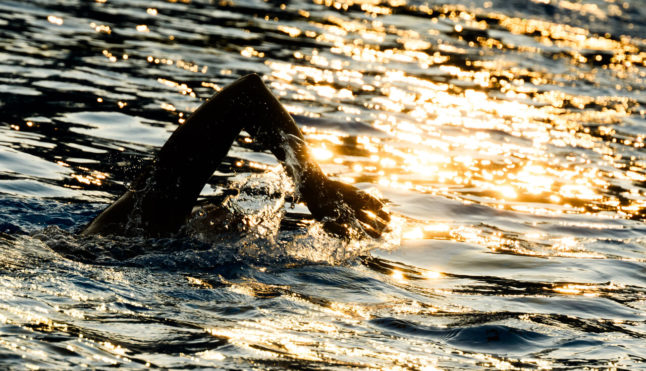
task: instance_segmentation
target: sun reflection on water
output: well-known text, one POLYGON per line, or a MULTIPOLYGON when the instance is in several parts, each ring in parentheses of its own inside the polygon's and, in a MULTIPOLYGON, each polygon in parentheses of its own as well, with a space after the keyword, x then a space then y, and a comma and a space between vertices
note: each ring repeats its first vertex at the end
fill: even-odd
MULTIPOLYGON (((396 200, 386 200, 395 213, 391 227, 398 223, 404 245, 464 247, 506 263, 512 254, 521 262, 599 261, 613 257, 617 250, 606 241, 632 232, 621 222, 646 219, 645 109, 642 94, 646 77, 645 39, 600 32, 540 18, 528 19, 501 13, 491 1, 477 11, 465 5, 418 5, 402 0, 315 0, 301 10, 290 4, 271 3, 270 8, 241 6, 230 1, 215 2, 206 14, 201 3, 178 17, 175 6, 190 0, 170 0, 145 5, 118 22, 108 17, 85 21, 75 31, 92 40, 81 53, 89 65, 69 72, 81 76, 85 69, 108 71, 91 75, 102 86, 118 86, 89 98, 96 110, 116 109, 133 115, 156 110, 173 120, 167 131, 182 123, 198 103, 243 74, 257 71, 300 123, 314 157, 330 176, 368 189, 377 187, 385 195, 404 195, 412 200, 399 206, 396 200), (189 16, 199 19, 205 30, 195 35, 182 27, 189 16), (413 210, 424 196, 437 210, 413 210), (456 204, 473 215, 452 215, 456 204), (127 75, 134 65, 146 71, 136 76, 127 75), (214 25, 202 21, 212 16, 214 25)), ((432 341, 411 342, 405 353, 370 333, 372 320, 397 314, 416 321, 440 321, 449 310, 417 300, 438 296, 448 302, 465 292, 469 300, 478 301, 477 287, 465 279, 441 267, 436 270, 398 266, 381 269, 388 285, 407 291, 415 300, 375 295, 376 304, 357 303, 352 300, 319 300, 317 306, 295 294, 282 295, 296 314, 266 316, 264 304, 253 305, 262 315, 231 323, 209 323, 207 333, 230 342, 223 348, 192 353, 191 357, 217 362, 251 354, 273 359, 297 359, 323 362, 350 359, 359 361, 337 367, 375 367, 383 364, 404 369, 435 369, 438 361, 426 351, 432 341), (365 347, 350 345, 357 323, 370 334, 361 339, 365 347), (432 289, 413 291, 425 285, 432 289)), ((122 180, 114 169, 97 168, 63 151, 50 161, 66 171, 63 187, 86 190, 104 189, 122 180)), ((527 295, 602 298, 617 288, 614 284, 559 282, 524 286, 514 281, 527 295)), ((634 5, 624 2, 535 1, 529 1, 601 20, 624 16, 634 5)), ((278 298, 290 288, 241 282, 220 291, 245 302, 278 298)), ((10 315, 46 333, 67 329, 41 312, 6 310, 0 321, 8 324, 10 315)), ((14 146, 24 150, 37 147, 39 139, 26 136, 47 122, 40 116, 10 122, 10 135, 21 134, 14 146)), ((54 11, 39 16, 41 23, 56 31, 76 27, 78 20, 54 11)), ((474 351, 468 356, 488 368, 516 368, 518 362, 474 351)), ((259 171, 273 168, 261 159, 232 158, 230 171, 259 171)), ((196 290, 218 290, 208 281, 189 275, 179 281, 196 290)), ((113 356, 123 356, 130 348, 106 341, 96 344, 113 356)), ((88 319, 86 310, 54 308, 74 321, 88 319)), ((466 352, 448 347, 448 357, 466 358, 466 352)), ((532 359, 527 364, 550 369, 551 362, 532 359)), ((255 140, 244 136, 237 143, 254 149, 255 140)), ((98 140, 83 148, 118 146, 98 140)), ((644 248, 642 240, 630 246, 638 257, 644 248)), ((68 295, 84 304, 89 299, 77 291, 68 295)), ((466 305, 456 305, 455 313, 470 313, 466 305)), ((496 286, 480 276, 486 291, 496 286)), ((95 311, 108 313, 110 306, 102 303, 95 311)), ((642 260, 621 256, 621 264, 642 260)), ((515 296, 505 291, 494 300, 515 296)), ((115 151, 130 151, 121 143, 115 151)))
MULTIPOLYGON (((290 82, 291 87, 273 84, 287 100, 304 102, 322 99, 335 101, 348 121, 357 115, 372 117, 374 127, 388 134, 386 138, 357 138, 356 147, 370 155, 347 160, 341 155, 327 149, 326 141, 314 130, 308 130, 308 138, 321 144, 314 151, 323 163, 348 166, 345 171, 333 166, 335 173, 368 173, 375 183, 388 187, 447 195, 500 208, 540 214, 599 212, 614 204, 619 205, 624 213, 643 211, 644 191, 639 189, 627 206, 624 196, 614 193, 613 179, 624 177, 643 181, 643 170, 625 172, 623 163, 617 160, 613 146, 601 140, 605 127, 594 123, 615 123, 633 114, 634 101, 620 97, 590 97, 560 90, 541 90, 539 85, 554 84, 566 77, 545 71, 538 73, 509 66, 505 69, 487 60, 467 60, 463 66, 451 64, 451 56, 434 47, 433 29, 409 30, 375 21, 360 23, 336 17, 327 20, 333 25, 309 22, 318 28, 317 37, 335 44, 327 53, 315 49, 308 53, 297 51, 298 63, 266 61, 273 78, 290 82), (442 80, 377 66, 395 61, 432 69, 442 80), (569 146, 588 148, 591 153, 571 155, 564 161, 554 156, 553 148, 565 148, 569 146), (391 35, 399 35, 398 48, 378 48, 374 47, 391 35), (342 66, 350 66, 352 71, 382 70, 377 77, 355 72, 350 79, 342 66), (603 111, 587 110, 589 105, 603 106, 603 111)), ((629 39, 615 40, 588 34, 585 30, 544 22, 523 20, 490 14, 512 33, 532 34, 539 32, 538 43, 549 42, 582 50, 613 50, 613 56, 603 68, 630 68, 635 63, 644 65, 643 56, 629 39)), ((468 33, 480 35, 468 43, 472 47, 488 48, 487 23, 475 21, 476 16, 461 8, 445 8, 442 13, 456 22, 454 30, 462 38, 468 33)), ((376 16, 381 13, 364 9, 372 3, 325 2, 325 5, 339 9, 361 4, 363 10, 376 16)), ((640 148, 643 144, 643 136, 622 142, 640 148)), ((281 28, 294 37, 301 35, 297 27, 281 28)), ((574 63, 585 63, 576 55, 570 55, 574 63)))
MULTIPOLYGON (((539 19, 522 19, 486 9, 472 10, 460 5, 416 5, 403 1, 378 2, 370 0, 315 0, 316 4, 335 11, 314 14, 308 10, 291 11, 285 3, 280 6, 289 19, 274 15, 254 20, 268 32, 313 46, 283 50, 288 59, 261 45, 241 45, 235 50, 239 61, 261 63, 267 70, 264 78, 293 114, 330 120, 341 128, 365 123, 380 133, 348 135, 343 128, 337 131, 306 124, 304 131, 312 146, 312 153, 330 175, 349 182, 367 182, 386 188, 443 196, 455 200, 536 215, 598 214, 614 211, 613 217, 641 219, 646 213, 644 158, 638 150, 643 148, 645 135, 621 127, 645 114, 643 105, 634 97, 632 84, 620 84, 627 94, 617 93, 616 84, 609 83, 607 95, 592 95, 576 87, 581 82, 598 85, 602 75, 607 81, 633 79, 637 88, 645 79, 646 54, 640 47, 644 40, 632 37, 597 34, 583 28, 539 19), (527 56, 549 56, 559 67, 526 66, 513 58, 495 58, 500 53, 510 54, 517 50, 527 56), (350 17, 342 11, 350 9, 365 12, 366 18, 350 17)), ((189 61, 187 57, 154 52, 141 55, 135 51, 103 49, 101 55, 114 64, 145 60, 155 71, 182 70, 177 78, 166 72, 155 75, 157 83, 185 97, 196 99, 205 92, 219 91, 224 84, 210 81, 205 77, 214 70, 206 63, 189 61)), ((561 2, 557 6, 601 19, 612 15, 619 16, 630 9, 613 5, 603 9, 596 5, 561 2)), ((160 27, 155 21, 166 12, 158 7, 148 7, 133 27, 142 38, 152 37, 160 27)), ((107 174, 94 174, 89 171, 72 174, 77 184, 100 187, 107 174)), ((159 108, 177 113, 180 125, 184 120, 185 100, 159 102, 159 108)), ((97 33, 109 34, 126 32, 116 26, 90 22, 90 27, 97 33)), ((429 229, 411 227, 404 235, 405 239, 429 238, 429 229)), ((56 26, 68 25, 55 13, 46 20, 56 26)), ((223 77, 235 72, 225 68, 216 72, 223 77)), ((119 109, 127 108, 129 101, 118 100, 119 109)), ((225 8, 234 5, 224 2, 219 5, 225 8)), ((170 43, 176 39, 168 30, 170 43)))

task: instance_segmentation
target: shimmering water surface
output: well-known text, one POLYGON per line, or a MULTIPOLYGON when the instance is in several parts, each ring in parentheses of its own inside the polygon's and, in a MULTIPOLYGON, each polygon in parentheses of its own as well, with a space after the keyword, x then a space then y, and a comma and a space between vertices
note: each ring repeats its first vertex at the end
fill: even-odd
POLYGON ((646 135, 646 3, 641 0, 540 0, 427 2, 411 0, 220 0, 58 0, 0 1, 0 368, 145 367, 285 368, 332 369, 350 368, 439 369, 480 368, 641 368, 646 364, 646 155, 643 148, 646 135), (278 163, 243 135, 204 191, 205 198, 232 186, 267 192, 243 192, 236 202, 252 222, 244 236, 210 236, 202 230, 189 237, 163 240, 78 237, 73 233, 123 192, 142 164, 199 103, 241 75, 257 72, 293 113, 327 174, 387 198, 394 216, 390 233, 384 240, 343 242, 323 233, 302 205, 293 205, 278 163), (284 208, 284 220, 267 210, 284 208))

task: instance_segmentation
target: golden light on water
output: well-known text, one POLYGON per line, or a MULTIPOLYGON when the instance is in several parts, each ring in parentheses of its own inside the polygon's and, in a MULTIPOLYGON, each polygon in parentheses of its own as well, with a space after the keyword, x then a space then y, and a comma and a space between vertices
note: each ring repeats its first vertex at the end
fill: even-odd
POLYGON ((196 356, 206 360, 214 360, 221 361, 227 358, 221 353, 216 351, 210 350, 200 352, 196 353, 196 356))
POLYGON ((424 236, 422 231, 421 228, 414 228, 405 232, 402 236, 402 238, 406 240, 410 240, 423 239, 424 236))
POLYGON ((47 18, 48 22, 52 23, 52 24, 60 26, 63 25, 64 22, 62 18, 57 16, 51 15, 50 14, 47 18))
MULTIPOLYGON (((115 289, 97 294, 85 284, 69 293, 47 277, 16 290, 15 305, 1 305, 0 323, 28 330, 0 339, 0 346, 24 358, 25 367, 36 369, 46 363, 88 358, 90 366, 201 367, 242 368, 310 367, 435 370, 442 368, 557 368, 563 363, 600 365, 585 355, 620 339, 612 351, 623 352, 639 331, 639 314, 645 303, 637 285, 644 244, 641 233, 646 215, 645 103, 646 57, 644 36, 621 23, 633 13, 633 2, 531 0, 526 8, 551 9, 572 21, 515 8, 514 15, 503 14, 511 5, 483 0, 482 5, 421 4, 404 0, 317 0, 301 9, 290 3, 239 4, 228 0, 213 2, 177 0, 143 3, 130 10, 110 0, 95 0, 82 15, 70 1, 37 13, 27 6, 16 24, 7 24, 24 35, 6 46, 5 85, 18 93, 0 103, 11 108, 31 94, 53 98, 43 108, 25 104, 24 117, 9 117, 3 160, 4 192, 19 188, 40 195, 62 186, 61 201, 82 194, 89 202, 113 196, 130 185, 125 181, 137 168, 127 160, 152 155, 156 146, 201 103, 243 74, 257 72, 302 128, 312 155, 328 175, 379 195, 393 214, 384 238, 348 242, 324 234, 321 224, 307 218, 305 205, 287 195, 286 219, 270 240, 257 242, 256 234, 243 237, 242 244, 178 252, 164 240, 163 265, 196 261, 197 269, 154 269, 151 290, 155 293, 155 278, 177 276, 151 304, 170 315, 150 317, 150 302, 127 305, 132 290, 121 290, 131 280, 146 289, 147 266, 159 263, 159 254, 106 262, 124 275, 115 289), (53 108, 98 118, 101 130, 77 132, 81 124, 56 113, 53 108), (76 356, 41 347, 49 337, 76 356), (178 293, 173 284, 189 292, 181 302, 165 299, 178 293), (215 275, 230 255, 238 256, 233 267, 215 275), (44 306, 33 306, 39 290, 45 290, 44 306), (594 26, 595 20, 607 20, 608 30, 594 26), (17 152, 31 155, 22 162, 13 160, 17 152), (548 310, 556 302, 566 315, 548 310), (245 259, 268 254, 270 261, 245 259), (621 291, 610 280, 625 284, 621 291), (289 243, 288 257, 280 249, 289 243), (299 250, 310 243, 312 252, 299 250), (124 162, 112 162, 122 153, 124 162)), ((217 192, 222 183, 280 167, 270 153, 257 153, 262 144, 244 132, 204 192, 217 192)), ((52 275, 71 264, 75 274, 90 272, 93 283, 105 282, 105 266, 58 259, 52 275)), ((25 259, 4 259, 20 268, 33 257, 58 253, 38 243, 37 247, 5 251, 26 253, 25 259)), ((95 205, 79 206, 77 215, 64 216, 67 206, 52 211, 62 223, 87 219, 95 205)), ((640 360, 622 355, 625 369, 640 360)), ((67 240, 56 235, 56 248, 67 248, 67 240)), ((376 213, 366 213, 368 224, 379 221, 376 213)), ((111 250, 93 249, 92 254, 112 254, 111 250)), ((62 280, 75 288, 80 280, 62 280)))
POLYGON ((331 151, 324 147, 316 147, 310 149, 311 154, 318 160, 321 161, 332 159, 334 155, 331 151))
POLYGON ((406 281, 403 272, 400 271, 395 269, 395 270, 392 271, 391 276, 395 281, 400 282, 402 283, 406 281))
MULTIPOLYGON (((642 149, 646 135, 619 133, 617 124, 634 114, 635 100, 621 96, 589 96, 567 87, 575 81, 595 82, 600 73, 615 75, 634 73, 644 64, 645 55, 631 38, 615 38, 593 34, 583 29, 544 21, 519 19, 495 13, 486 14, 510 33, 532 37, 535 42, 512 46, 510 39, 494 37, 489 24, 464 7, 447 5, 437 9, 423 6, 410 8, 433 16, 427 24, 420 23, 410 27, 383 23, 380 17, 392 9, 370 1, 319 1, 338 10, 357 5, 371 17, 364 22, 335 13, 314 19, 306 10, 298 13, 303 22, 280 22, 275 19, 265 19, 276 32, 296 40, 309 39, 327 47, 302 48, 288 52, 292 58, 278 59, 259 46, 241 46, 238 52, 241 59, 263 64, 268 70, 264 80, 293 114, 331 120, 340 125, 367 124, 381 133, 339 134, 344 132, 309 126, 303 128, 313 155, 327 173, 345 182, 368 182, 385 189, 435 195, 454 200, 535 215, 594 214, 612 209, 618 212, 611 217, 639 218, 646 209, 646 195, 642 189, 626 187, 627 182, 646 182, 646 171, 638 155, 631 159, 621 158, 619 148, 642 149), (567 47, 569 52, 559 56, 575 66, 586 64, 595 68, 578 68, 579 75, 527 67, 493 58, 501 50, 518 49, 527 54, 541 53, 546 46, 567 47), (442 18, 451 29, 448 33, 460 42, 444 43, 435 24, 442 18), (483 57, 475 58, 471 51, 479 47, 483 57)), ((470 226, 453 226, 437 231, 438 226, 412 223, 403 227, 403 240, 444 239, 473 242, 494 251, 578 256, 595 255, 580 248, 562 249, 562 242, 550 242, 554 249, 518 244, 514 237, 499 236, 470 226)), ((153 67, 170 67, 201 76, 198 85, 165 75, 156 78, 159 84, 182 95, 197 99, 200 87, 219 91, 222 85, 207 80, 208 66, 175 57, 148 54, 144 59, 153 67)), ((133 53, 102 51, 111 63, 131 62, 133 53)), ((79 183, 100 185, 100 180, 84 174, 74 176, 79 183)), ((166 101, 158 103, 163 109, 174 113, 184 108, 166 101)), ((109 26, 91 23, 97 32, 112 33, 109 26)), ((135 26, 140 33, 151 33, 149 24, 135 26)), ((158 16, 157 8, 146 8, 147 17, 158 16)), ((582 6, 580 11, 596 14, 595 8, 582 6)), ((230 76, 233 72, 224 68, 217 73, 230 76)))
MULTIPOLYGON (((315 125, 302 127, 314 156, 326 172, 340 180, 370 183, 384 189, 434 195, 462 202, 535 215, 597 214, 605 217, 642 218, 646 209, 646 195, 642 188, 629 186, 646 181, 643 159, 636 150, 643 149, 645 134, 622 131, 622 125, 636 116, 639 105, 631 94, 592 95, 574 87, 581 83, 596 84, 603 78, 634 76, 645 79, 646 53, 639 48, 642 39, 590 33, 587 29, 536 19, 522 19, 487 10, 492 4, 477 12, 458 5, 418 6, 400 0, 384 4, 368 0, 316 0, 318 4, 338 10, 361 9, 367 17, 361 20, 335 11, 316 17, 304 10, 297 11, 291 21, 265 16, 263 25, 282 37, 313 43, 314 47, 285 49, 286 58, 278 58, 261 44, 241 45, 235 49, 236 59, 263 65, 265 81, 293 114, 333 121, 340 129, 328 129, 315 125), (495 56, 516 50, 528 56, 545 56, 550 47, 561 51, 552 58, 568 68, 554 70, 538 66, 529 68, 515 60, 495 56), (423 22, 400 24, 389 18, 399 6, 426 16, 423 22), (380 131, 352 133, 353 125, 365 124, 380 131), (500 36, 501 29, 507 35, 521 35, 526 42, 500 36)), ((142 57, 153 69, 173 68, 196 78, 194 82, 168 74, 155 75, 159 85, 191 99, 220 90, 225 83, 208 80, 211 73, 227 76, 236 74, 230 67, 214 71, 205 64, 161 53, 142 57)), ((448 220, 449 230, 433 230, 433 224, 411 223, 403 227, 403 240, 440 239, 475 241, 494 251, 514 251, 531 254, 587 254, 582 250, 540 249, 512 245, 513 238, 496 236, 476 227, 481 233, 468 232, 470 226, 453 226, 448 220)), ((132 27, 144 38, 158 31, 153 21, 161 12, 149 6, 138 25, 132 27)), ((106 49, 101 52, 111 64, 137 63, 143 59, 132 51, 106 49)), ((558 6, 602 19, 606 14, 596 5, 560 2, 558 6)), ((157 104, 166 111, 177 112, 186 108, 166 100, 157 104)), ((97 32, 111 34, 111 26, 93 22, 89 25, 97 32)), ((95 178, 82 174, 74 176, 82 184, 97 184, 95 178)), ((618 4, 607 9, 617 16, 628 10, 618 4)), ((62 18, 51 14, 46 20, 56 25, 62 24, 62 18)), ((619 88, 630 91, 630 84, 619 88)))
POLYGON ((572 295, 580 295, 588 297, 595 297, 599 296, 599 290, 597 286, 591 285, 569 284, 564 284, 566 285, 557 286, 553 288, 554 291, 561 294, 572 295))
POLYGON ((423 272, 423 276, 429 279, 437 279, 442 277, 442 275, 440 272, 430 271, 428 270, 423 272))
MULTIPOLYGON (((500 208, 539 214, 552 213, 577 213, 601 210, 619 196, 607 191, 611 185, 606 179, 622 175, 621 166, 612 156, 613 148, 595 136, 581 122, 626 118, 628 103, 621 98, 579 96, 557 90, 541 91, 536 87, 560 76, 525 70, 515 66, 497 66, 484 60, 471 62, 477 69, 447 64, 448 58, 439 51, 428 54, 429 45, 422 33, 390 26, 388 30, 377 22, 360 24, 337 18, 330 20, 333 26, 311 23, 320 29, 311 36, 335 43, 329 54, 313 50, 309 55, 299 51, 295 56, 303 63, 266 62, 281 96, 294 101, 314 101, 321 99, 335 101, 346 120, 352 121, 359 115, 372 117, 374 126, 389 136, 384 138, 366 140, 359 136, 355 145, 370 154, 350 161, 328 149, 325 139, 316 138, 316 130, 308 132, 308 138, 320 144, 313 151, 317 159, 334 166, 333 174, 345 172, 370 176, 381 186, 451 196, 500 208), (358 72, 375 63, 386 63, 394 60, 436 69, 455 78, 455 83, 433 82, 400 70, 383 69, 381 76, 370 77, 358 72), (401 48, 375 49, 370 43, 400 32, 402 36, 401 48), (564 160, 555 157, 552 148, 564 148, 569 146, 593 149, 592 155, 573 154, 564 160), (566 105, 582 109, 591 104, 604 105, 603 115, 591 110, 578 112, 567 110, 566 105), (503 94, 488 94, 480 88, 497 89, 503 94), (345 36, 354 31, 363 42, 345 36), (456 84, 468 86, 456 91, 456 84), (341 170, 338 165, 347 166, 347 171, 341 170)), ((544 36, 581 48, 610 49, 635 54, 635 50, 628 40, 616 41, 590 35, 578 29, 506 18, 501 23, 513 32, 527 33, 529 29, 542 30, 544 36)), ((423 238, 422 230, 411 229, 403 234, 406 239, 423 238)), ((294 36, 301 35, 303 30, 281 27, 282 31, 294 36)), ((461 10, 459 21, 474 19, 473 15, 461 10)), ((641 146, 644 138, 636 138, 623 144, 641 146)), ((486 31, 487 24, 474 23, 466 25, 486 31)), ((639 191, 634 202, 640 205, 644 202, 644 194, 639 191)), ((456 33, 466 32, 462 22, 453 27, 456 33)), ((642 171, 631 173, 635 179, 645 178, 642 171)), ((336 8, 347 2, 325 4, 336 8)), ((488 40, 478 40, 481 46, 488 40)))

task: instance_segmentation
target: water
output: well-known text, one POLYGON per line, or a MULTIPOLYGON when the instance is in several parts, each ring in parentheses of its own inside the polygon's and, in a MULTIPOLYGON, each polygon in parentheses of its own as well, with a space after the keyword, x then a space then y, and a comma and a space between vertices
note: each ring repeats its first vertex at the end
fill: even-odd
POLYGON ((375 368, 411 369, 510 368, 642 368, 646 362, 646 224, 646 93, 646 4, 642 1, 567 1, 563 0, 439 2, 347 0, 277 1, 0 0, 0 357, 3 368, 204 367, 247 369, 307 368, 312 369, 375 368), (274 190, 236 200, 248 220, 244 234, 213 235, 196 228, 190 237, 177 239, 78 237, 73 234, 120 194, 178 124, 206 98, 241 75, 258 72, 300 123, 324 170, 333 177, 383 195, 393 213, 392 233, 382 241, 344 243, 323 233, 302 205, 294 205, 276 161, 241 138, 203 192, 206 198, 234 185, 274 190), (282 207, 283 219, 266 211, 282 207))

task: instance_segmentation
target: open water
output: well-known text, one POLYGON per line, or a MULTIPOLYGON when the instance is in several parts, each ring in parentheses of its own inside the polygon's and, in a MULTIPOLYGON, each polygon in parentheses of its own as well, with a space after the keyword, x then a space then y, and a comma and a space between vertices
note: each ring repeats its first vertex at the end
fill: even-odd
POLYGON ((514 0, 497 1, 335 0, 56 0, 0 0, 0 368, 33 369, 137 368, 326 369, 520 369, 645 368, 646 362, 646 45, 646 3, 641 0, 514 0), (302 205, 294 205, 283 172, 270 154, 256 152, 253 141, 243 136, 202 193, 207 198, 233 186, 245 190, 235 202, 248 218, 247 234, 214 236, 197 229, 190 237, 156 240, 139 238, 77 237, 74 233, 120 195, 177 125, 205 99, 241 75, 258 72, 298 121, 327 174, 381 195, 394 215, 390 233, 381 240, 344 242, 324 234, 302 205))

